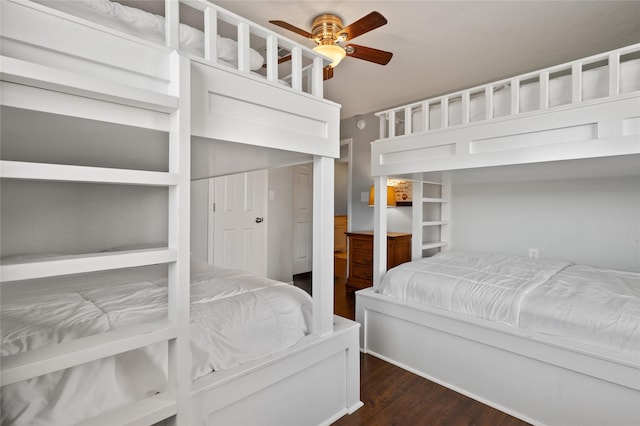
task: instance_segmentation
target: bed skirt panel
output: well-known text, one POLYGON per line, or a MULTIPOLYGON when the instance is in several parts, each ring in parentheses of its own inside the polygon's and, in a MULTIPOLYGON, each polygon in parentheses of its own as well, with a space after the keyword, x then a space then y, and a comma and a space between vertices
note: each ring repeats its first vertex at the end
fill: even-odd
POLYGON ((362 323, 361 338, 361 350, 530 423, 542 425, 622 425, 637 424, 639 417, 637 402, 640 397, 640 371, 638 367, 528 338, 442 316, 397 303, 388 303, 370 289, 357 293, 357 320, 362 323))

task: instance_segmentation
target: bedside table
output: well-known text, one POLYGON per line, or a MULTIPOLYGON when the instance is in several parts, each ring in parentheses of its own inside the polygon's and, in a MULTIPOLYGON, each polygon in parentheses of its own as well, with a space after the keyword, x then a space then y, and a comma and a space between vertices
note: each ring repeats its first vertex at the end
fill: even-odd
MULTIPOLYGON (((358 232, 346 232, 349 244, 349 275, 347 279, 347 290, 351 292, 368 287, 372 286, 373 282, 373 231, 362 231, 358 232)), ((391 232, 387 233, 387 269, 391 268, 411 260, 411 234, 391 232)))

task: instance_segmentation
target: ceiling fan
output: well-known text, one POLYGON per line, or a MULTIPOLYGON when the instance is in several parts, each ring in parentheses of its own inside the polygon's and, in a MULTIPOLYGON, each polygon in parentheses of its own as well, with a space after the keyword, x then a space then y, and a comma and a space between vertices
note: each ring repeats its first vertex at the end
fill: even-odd
POLYGON ((311 33, 281 20, 273 20, 269 22, 314 41, 317 45, 314 50, 332 59, 332 63, 324 68, 324 80, 333 77, 333 68, 346 56, 384 65, 388 63, 392 57, 393 53, 351 43, 345 44, 357 37, 386 24, 387 20, 378 12, 374 11, 345 27, 340 17, 334 14, 322 14, 312 20, 311 33))

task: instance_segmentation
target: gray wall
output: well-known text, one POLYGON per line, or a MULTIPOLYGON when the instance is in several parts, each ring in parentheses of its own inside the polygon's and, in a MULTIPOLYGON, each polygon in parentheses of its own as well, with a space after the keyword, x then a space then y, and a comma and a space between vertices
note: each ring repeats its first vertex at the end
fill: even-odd
MULTIPOLYGON (((356 231, 373 229, 373 208, 368 206, 368 194, 373 181, 371 174, 371 142, 379 137, 379 119, 372 113, 341 120, 341 139, 352 138, 353 159, 352 170, 353 177, 352 182, 352 217, 348 219, 352 221, 351 230, 356 231), (364 120, 366 124, 364 129, 357 128, 356 123, 360 120, 364 120), (362 202, 363 192, 367 198, 362 202)), ((411 207, 406 207, 388 208, 388 230, 392 232, 411 232, 411 207)))
POLYGON ((190 241, 192 258, 200 261, 207 262, 208 258, 208 214, 209 204, 208 200, 209 180, 207 179, 196 180, 191 182, 191 218, 190 241))
POLYGON ((540 257, 565 260, 600 267, 636 271, 640 271, 640 177, 590 179, 457 185, 452 188, 452 248, 515 254, 527 256, 529 248, 538 248, 540 257))
POLYGON ((269 278, 287 282, 292 282, 292 262, 293 256, 292 252, 293 236, 293 184, 294 178, 293 167, 283 167, 269 170, 269 191, 272 191, 273 198, 268 201, 268 253, 267 274, 269 278))
POLYGON ((151 187, 29 181, 2 180, 2 200, 0 218, 0 228, 2 256, 30 253, 71 254, 91 252, 134 244, 162 242, 167 242, 167 189, 151 187))

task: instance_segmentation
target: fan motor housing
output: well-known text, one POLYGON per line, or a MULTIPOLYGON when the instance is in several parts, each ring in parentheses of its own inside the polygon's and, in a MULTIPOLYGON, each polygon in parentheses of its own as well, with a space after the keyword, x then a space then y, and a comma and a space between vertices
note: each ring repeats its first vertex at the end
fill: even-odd
POLYGON ((312 22, 312 33, 316 39, 320 44, 333 44, 337 41, 339 41, 337 33, 343 29, 344 25, 340 17, 333 14, 323 14, 316 17, 312 22))

